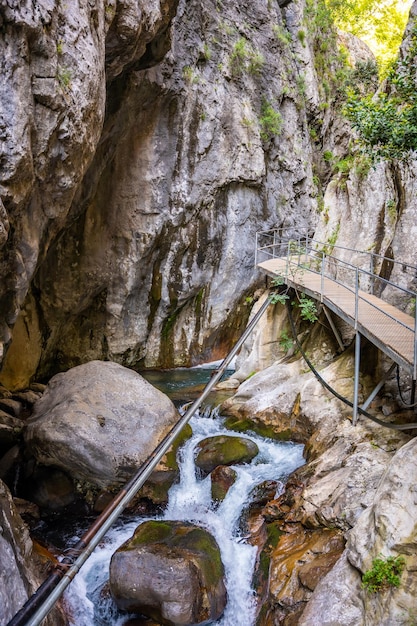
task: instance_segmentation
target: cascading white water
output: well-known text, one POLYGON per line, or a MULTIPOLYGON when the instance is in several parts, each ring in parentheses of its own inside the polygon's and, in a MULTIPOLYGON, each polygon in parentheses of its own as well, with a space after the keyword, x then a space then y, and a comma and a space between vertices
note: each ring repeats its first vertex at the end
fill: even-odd
MULTIPOLYGON (((250 464, 233 466, 237 473, 237 480, 229 490, 225 499, 218 507, 211 501, 211 476, 201 479, 197 474, 194 462, 196 445, 204 438, 226 433, 231 436, 242 436, 227 430, 223 425, 223 420, 217 416, 205 417, 201 415, 191 419, 193 435, 180 452, 180 482, 170 489, 168 505, 163 517, 172 520, 188 521, 201 525, 212 533, 219 545, 225 570, 228 600, 226 609, 221 619, 212 624, 218 626, 253 626, 255 618, 254 592, 251 585, 257 548, 247 544, 239 532, 239 518, 253 488, 267 479, 285 482, 288 474, 304 463, 301 445, 285 442, 277 442, 251 434, 247 435, 257 443, 260 452, 250 464)), ((135 529, 145 518, 137 518, 110 531, 102 545, 98 547, 66 591, 66 602, 72 615, 72 625, 77 626, 122 626, 127 620, 127 616, 118 611, 107 592, 103 591, 108 577, 108 565, 112 554, 122 543, 132 536, 135 529)))

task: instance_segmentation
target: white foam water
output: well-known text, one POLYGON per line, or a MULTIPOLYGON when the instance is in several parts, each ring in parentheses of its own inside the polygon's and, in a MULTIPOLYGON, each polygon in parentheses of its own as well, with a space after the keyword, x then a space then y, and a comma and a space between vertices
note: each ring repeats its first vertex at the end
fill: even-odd
MULTIPOLYGON (((163 519, 187 521, 200 525, 212 533, 219 546, 225 570, 225 579, 228 599, 225 611, 220 620, 213 622, 213 626, 253 626, 256 618, 256 607, 252 580, 257 548, 247 543, 239 530, 239 520, 242 510, 248 502, 249 495, 255 486, 266 480, 277 480, 283 486, 288 475, 304 463, 301 445, 288 442, 277 442, 252 434, 240 435, 227 430, 221 417, 200 415, 192 418, 191 423, 193 436, 183 447, 179 454, 180 482, 172 487, 169 493, 169 501, 163 519), (210 475, 202 479, 195 467, 194 462, 197 444, 204 438, 221 434, 250 437, 258 445, 259 453, 250 464, 232 466, 237 473, 237 479, 220 505, 212 502, 210 475)), ((138 518, 125 524, 121 523, 110 531, 85 564, 66 592, 65 601, 70 613, 73 626, 122 626, 129 616, 118 611, 106 589, 109 561, 115 550, 130 537, 144 518, 138 518)))

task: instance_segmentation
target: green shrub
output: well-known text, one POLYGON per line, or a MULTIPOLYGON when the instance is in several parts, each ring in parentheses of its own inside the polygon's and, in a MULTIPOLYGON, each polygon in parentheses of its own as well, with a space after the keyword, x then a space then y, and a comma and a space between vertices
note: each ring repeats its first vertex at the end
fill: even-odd
POLYGON ((417 90, 415 80, 415 65, 414 60, 417 55, 417 23, 409 36, 409 47, 406 55, 402 58, 398 59, 389 72, 387 78, 387 91, 380 93, 374 97, 370 94, 363 96, 354 89, 348 90, 348 98, 344 109, 344 113, 358 134, 360 144, 367 155, 374 160, 382 158, 390 160, 402 160, 408 157, 410 152, 417 150, 417 90))
POLYGON ((313 322, 318 320, 318 313, 317 308, 315 302, 304 294, 302 294, 298 301, 294 301, 292 304, 297 306, 300 310, 300 318, 306 321, 313 322))
POLYGON ((269 101, 264 100, 262 104, 261 111, 261 116, 260 121, 261 131, 260 135, 262 140, 266 141, 273 138, 274 136, 279 135, 282 129, 282 123, 283 123, 281 114, 277 111, 269 101))
POLYGON ((58 73, 58 80, 61 86, 64 90, 70 87, 72 77, 72 73, 70 69, 64 67, 60 67, 58 73))
POLYGON ((375 593, 391 587, 400 587, 400 578, 405 566, 405 560, 403 556, 393 557, 381 557, 383 556, 373 559, 371 568, 364 573, 362 577, 362 587, 366 589, 371 593, 375 593))
POLYGON ((282 331, 280 335, 279 344, 283 351, 287 352, 294 347, 294 342, 292 338, 288 336, 288 334, 284 331, 282 331))
POLYGON ((250 44, 244 37, 240 37, 235 43, 233 47, 230 59, 230 64, 232 75, 237 76, 246 71, 251 74, 256 74, 260 72, 264 64, 264 56, 250 44))
POLYGON ((285 27, 278 24, 274 24, 272 27, 275 36, 277 40, 281 43, 286 46, 290 44, 292 40, 292 37, 290 33, 285 27))

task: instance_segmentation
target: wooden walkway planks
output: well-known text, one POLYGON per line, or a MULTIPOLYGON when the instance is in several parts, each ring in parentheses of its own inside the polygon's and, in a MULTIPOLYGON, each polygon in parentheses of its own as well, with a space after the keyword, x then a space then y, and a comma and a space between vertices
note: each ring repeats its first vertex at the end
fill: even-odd
POLYGON ((412 316, 408 315, 377 297, 360 290, 356 309, 354 290, 335 281, 299 265, 291 264, 287 275, 287 258, 274 258, 257 264, 259 268, 272 277, 281 276, 286 284, 297 289, 301 289, 308 295, 320 301, 366 337, 393 360, 413 373, 414 367, 415 321, 412 316))

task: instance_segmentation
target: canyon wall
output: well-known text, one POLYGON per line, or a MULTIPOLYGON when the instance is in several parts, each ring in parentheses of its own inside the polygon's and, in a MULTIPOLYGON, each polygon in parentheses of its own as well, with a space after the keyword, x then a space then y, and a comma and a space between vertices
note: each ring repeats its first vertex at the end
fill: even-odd
POLYGON ((2 217, 2 285, 0 312, 3 365, 0 382, 12 389, 25 386, 34 376, 48 378, 52 373, 93 358, 107 358, 135 367, 186 365, 222 356, 244 326, 249 310, 245 300, 261 280, 253 268, 256 231, 274 225, 309 226, 313 223, 317 192, 312 171, 312 150, 305 100, 318 107, 319 95, 310 49, 296 34, 304 25, 304 2, 289 3, 284 9, 272 2, 256 2, 247 8, 214 0, 202 6, 197 2, 108 3, 97 10, 84 1, 70 7, 48 2, 1 10, 6 80, 1 94, 4 161, 1 177, 2 217))
MULTIPOLYGON (((189 365, 222 357, 244 328, 256 288, 263 284, 254 267, 255 232, 273 226, 317 230, 317 237, 351 247, 372 247, 381 254, 402 259, 412 255, 414 234, 414 167, 379 165, 367 173, 337 172, 333 165, 347 154, 352 134, 348 124, 337 112, 340 107, 337 78, 341 63, 333 31, 321 19, 313 1, 275 2, 259 0, 248 7, 213 0, 202 7, 199 2, 108 2, 97 9, 82 0, 72 7, 45 0, 36 4, 7 5, 0 9, 5 80, 0 92, 2 149, 0 225, 0 332, 1 384, 16 389, 90 359, 110 359, 135 368, 189 365)), ((344 36, 342 42, 354 59, 369 59, 367 48, 344 36)))

